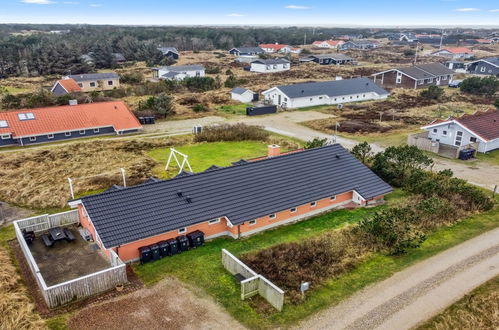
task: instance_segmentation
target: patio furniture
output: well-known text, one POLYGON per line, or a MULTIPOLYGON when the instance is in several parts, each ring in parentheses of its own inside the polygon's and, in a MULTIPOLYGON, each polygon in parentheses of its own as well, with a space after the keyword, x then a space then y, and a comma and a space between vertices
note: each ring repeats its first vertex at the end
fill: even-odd
POLYGON ((67 228, 64 228, 63 231, 66 236, 66 241, 70 242, 75 240, 75 238, 71 231, 67 228))
POLYGON ((54 242, 62 240, 66 240, 66 235, 62 227, 54 227, 49 229, 49 233, 51 238, 54 242))
POLYGON ((42 239, 45 245, 45 246, 50 247, 52 247, 54 243, 54 242, 48 234, 45 234, 41 236, 42 239))
POLYGON ((26 231, 26 229, 23 229, 22 232, 24 238, 27 244, 31 244, 34 240, 36 236, 35 235, 34 231, 26 231))

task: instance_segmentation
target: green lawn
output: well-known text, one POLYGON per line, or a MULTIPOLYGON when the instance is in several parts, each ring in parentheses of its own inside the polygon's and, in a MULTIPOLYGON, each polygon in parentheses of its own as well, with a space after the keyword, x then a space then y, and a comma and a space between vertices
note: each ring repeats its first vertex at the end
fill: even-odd
POLYGON ((476 153, 477 157, 477 159, 488 162, 495 165, 499 165, 499 150, 495 150, 485 154, 481 153, 476 153))
POLYGON ((4 88, 8 93, 12 94, 16 94, 29 92, 32 90, 25 88, 19 88, 11 86, 5 86, 1 87, 4 88))
POLYGON ((340 133, 339 135, 343 137, 355 140, 359 142, 363 142, 365 141, 371 144, 373 143, 383 147, 396 146, 407 144, 407 139, 408 135, 418 132, 420 130, 407 130, 407 131, 384 133, 385 134, 372 134, 360 135, 340 133))
MULTIPOLYGON (((167 276, 175 276, 181 280, 204 289, 232 315, 241 322, 251 328, 266 328, 290 325, 324 308, 336 304, 362 288, 386 278, 398 271, 482 233, 499 226, 499 208, 479 215, 472 216, 450 227, 443 228, 430 235, 420 248, 411 250, 407 254, 400 256, 388 256, 380 254, 374 254, 363 262, 354 270, 327 282, 321 287, 310 291, 304 303, 297 305, 286 304, 281 313, 276 312, 270 315, 260 315, 251 306, 249 302, 240 300, 240 287, 233 277, 225 271, 221 263, 221 249, 225 248, 237 256, 269 247, 276 244, 306 239, 329 230, 337 229, 349 224, 355 223, 376 209, 365 209, 339 210, 315 217, 305 221, 271 230, 240 240, 225 238, 216 239, 199 248, 186 253, 147 264, 134 266, 135 271, 147 285, 152 285, 167 276)), ((390 204, 403 202, 406 195, 403 191, 398 190, 386 197, 390 204)))
MULTIPOLYGON (((198 143, 175 147, 175 149, 189 156, 189 162, 194 172, 199 172, 204 170, 212 165, 227 166, 236 161, 243 159, 249 159, 267 155, 267 142, 253 141, 239 141, 237 142, 228 142, 198 143)), ((168 176, 164 170, 169 154, 169 148, 163 148, 150 151, 147 154, 159 163, 153 170, 155 176, 162 178, 167 178, 168 176)), ((170 172, 170 176, 175 175, 179 170, 170 172)), ((175 161, 173 161, 173 166, 176 167, 175 161)))
POLYGON ((226 105, 225 105, 218 107, 217 106, 217 110, 223 112, 223 113, 241 115, 246 115, 246 108, 251 105, 242 103, 244 104, 226 105))

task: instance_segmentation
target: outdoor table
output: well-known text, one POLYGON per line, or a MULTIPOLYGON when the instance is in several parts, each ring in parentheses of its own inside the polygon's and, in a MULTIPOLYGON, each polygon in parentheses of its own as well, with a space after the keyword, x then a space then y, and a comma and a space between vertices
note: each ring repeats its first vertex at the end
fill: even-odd
POLYGON ((66 235, 61 227, 53 227, 55 228, 50 228, 49 231, 51 237, 53 241, 57 241, 61 240, 66 239, 66 235))

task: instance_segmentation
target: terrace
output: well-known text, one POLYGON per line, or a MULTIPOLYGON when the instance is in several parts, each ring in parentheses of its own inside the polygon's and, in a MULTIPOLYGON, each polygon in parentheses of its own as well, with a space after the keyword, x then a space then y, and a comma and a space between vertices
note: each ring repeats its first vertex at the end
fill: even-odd
POLYGON ((78 212, 75 210, 51 215, 43 215, 15 221, 14 226, 18 242, 36 281, 48 306, 52 308, 78 300, 112 289, 117 285, 127 282, 125 265, 113 251, 109 251, 109 256, 103 252, 96 243, 86 241, 79 233, 76 227, 79 222, 78 212), (71 241, 62 240, 54 242, 52 246, 46 246, 41 236, 50 230, 48 229, 62 227, 69 229, 75 238, 71 241), (24 231, 33 232, 36 236, 29 246, 23 235, 24 231))

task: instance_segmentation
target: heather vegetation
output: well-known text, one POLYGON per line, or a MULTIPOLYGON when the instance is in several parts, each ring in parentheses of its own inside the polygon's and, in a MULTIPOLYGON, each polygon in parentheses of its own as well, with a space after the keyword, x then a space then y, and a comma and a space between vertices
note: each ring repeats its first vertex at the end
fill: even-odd
POLYGON ((264 130, 263 127, 256 126, 241 123, 237 124, 228 124, 216 125, 205 127, 201 133, 195 135, 195 142, 208 142, 231 141, 243 141, 247 140, 262 141, 266 141, 270 134, 269 132, 264 130))

